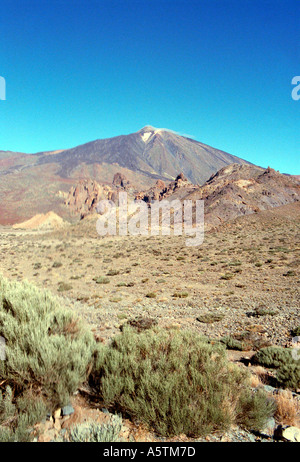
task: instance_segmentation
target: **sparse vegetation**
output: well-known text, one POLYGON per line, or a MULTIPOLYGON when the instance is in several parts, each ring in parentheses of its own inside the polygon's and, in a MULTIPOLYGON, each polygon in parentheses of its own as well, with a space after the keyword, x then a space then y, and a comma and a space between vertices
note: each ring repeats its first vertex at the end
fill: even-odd
POLYGON ((66 283, 62 281, 60 283, 59 281, 58 288, 58 292, 63 292, 68 291, 73 289, 71 288, 73 288, 71 284, 66 283))
MULTIPOLYGON (((55 294, 60 290, 63 298, 57 297, 59 308, 67 307, 88 321, 99 348, 109 348, 115 336, 130 325, 137 334, 163 328, 166 333, 183 332, 187 329, 207 338, 204 343, 238 351, 226 353, 232 361, 251 363, 250 353, 273 345, 286 351, 274 366, 279 357, 273 356, 265 366, 250 366, 247 370, 262 369, 260 388, 270 385, 296 391, 300 388, 298 362, 290 362, 292 349, 292 337, 300 336, 298 304, 298 261, 296 253, 298 246, 297 235, 298 227, 296 209, 292 209, 288 225, 286 219, 268 211, 243 217, 228 227, 220 224, 217 232, 207 232, 202 247, 187 248, 182 236, 141 238, 137 237, 117 239, 110 237, 99 239, 92 221, 84 220, 63 230, 45 233, 17 232, 13 235, 5 228, 1 229, 1 268, 12 280, 21 281, 24 277, 55 294)), ((33 386, 33 397, 30 393, 30 385, 35 379, 26 374, 24 389, 0 378, 0 387, 3 399, 11 397, 12 414, 7 406, 0 428, 4 440, 26 440, 29 436, 28 430, 34 423, 26 424, 29 415, 32 422, 40 419, 34 409, 27 412, 25 404, 32 406, 38 400, 37 408, 50 410, 55 405, 42 386, 33 386)), ((123 411, 138 425, 143 422, 137 415, 123 411)), ((233 408, 234 422, 240 424, 238 406, 233 408)), ((71 398, 72 405, 86 395, 82 392, 71 398)), ((114 413, 120 411, 120 405, 116 402, 108 409, 114 413)), ((37 332, 35 326, 45 323, 37 318, 30 334, 37 332)), ((61 367, 60 375, 69 374, 69 365, 61 367)), ((145 349, 144 356, 152 361, 145 349)), ((46 418, 43 410, 41 419, 46 418)), ((79 387, 85 391, 85 384, 79 387)), ((297 354, 296 344, 293 352, 297 354)), ((100 394, 95 398, 101 400, 100 394)))
POLYGON ((189 296, 189 293, 187 292, 175 292, 172 296, 175 298, 185 298, 189 296))
POLYGON ((214 429, 228 428, 231 423, 238 422, 253 427, 261 427, 274 410, 263 394, 252 397, 248 384, 248 376, 245 371, 229 363, 226 358, 224 346, 210 344, 196 334, 174 330, 152 329, 139 333, 128 327, 124 327, 122 334, 114 338, 111 346, 98 348, 93 373, 93 384, 100 396, 111 409, 128 414, 134 419, 141 421, 160 434, 167 436, 184 433, 190 436, 205 434, 214 429))
POLYGON ((233 350, 237 350, 241 351, 246 350, 246 345, 242 342, 241 341, 236 339, 231 336, 227 336, 222 338, 221 341, 226 347, 228 349, 233 350))
POLYGON ((117 270, 109 270, 107 274, 107 276, 115 276, 119 274, 119 271, 117 270))
POLYGON ((68 403, 69 397, 87 377, 91 365, 95 342, 93 336, 71 312, 65 309, 62 301, 48 292, 37 288, 27 283, 10 282, 0 276, 0 334, 5 340, 5 361, 0 361, 0 387, 2 391, 2 402, 1 406, 4 422, 11 414, 13 431, 26 421, 30 422, 34 413, 41 409, 41 402, 50 409, 68 403), (28 415, 28 405, 32 408, 28 415))
POLYGON ((229 280, 233 278, 234 276, 234 275, 230 273, 226 273, 219 278, 222 280, 229 280))
POLYGON ((98 284, 106 284, 110 283, 110 279, 108 277, 100 276, 101 277, 96 277, 92 279, 98 284))
POLYGON ((272 368, 278 368, 288 363, 293 363, 295 362, 293 358, 291 349, 274 346, 262 348, 253 356, 252 361, 254 364, 258 364, 265 367, 272 368))
POLYGON ((298 327, 293 328, 291 332, 291 335, 294 337, 300 336, 300 326, 296 326, 298 327))
POLYGON ((256 353, 252 360, 253 363, 262 365, 263 366, 276 369, 276 378, 279 386, 286 388, 296 389, 300 387, 300 370, 299 359, 293 357, 293 349, 288 348, 276 347, 269 347, 263 348, 256 353))
POLYGON ((209 324, 221 321, 224 317, 226 315, 219 313, 203 313, 196 318, 198 322, 209 324))
POLYGON ((100 424, 93 422, 86 423, 78 425, 71 429, 70 433, 70 437, 69 441, 72 442, 82 443, 85 442, 93 442, 112 443, 125 441, 120 437, 120 433, 122 429, 122 418, 116 415, 111 418, 111 422, 107 423, 100 424))

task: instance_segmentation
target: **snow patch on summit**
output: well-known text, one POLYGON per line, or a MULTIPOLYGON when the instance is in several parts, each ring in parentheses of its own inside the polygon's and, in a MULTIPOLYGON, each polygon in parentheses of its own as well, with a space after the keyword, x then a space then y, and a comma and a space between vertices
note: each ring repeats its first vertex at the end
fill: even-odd
POLYGON ((146 132, 142 134, 142 138, 144 142, 148 142, 147 141, 152 134, 152 132, 146 132))
POLYGON ((151 131, 147 131, 141 134, 141 136, 144 142, 146 143, 152 135, 154 135, 163 131, 162 129, 155 129, 151 131))

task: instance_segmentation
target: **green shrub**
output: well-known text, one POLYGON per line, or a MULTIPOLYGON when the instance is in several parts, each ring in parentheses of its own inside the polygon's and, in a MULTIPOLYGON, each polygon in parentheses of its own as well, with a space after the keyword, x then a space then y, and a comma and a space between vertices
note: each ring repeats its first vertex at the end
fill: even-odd
POLYGON ((236 350, 241 351, 246 350, 246 345, 242 342, 230 336, 226 336, 228 337, 224 337, 221 339, 221 343, 223 343, 226 347, 227 349, 232 350, 236 350))
POLYGON ((300 388, 300 364, 285 364, 287 365, 282 365, 278 370, 276 376, 277 379, 280 386, 284 388, 290 388, 295 390, 300 388))
POLYGON ((295 327, 297 328, 292 329, 291 334, 294 338, 295 337, 300 336, 300 326, 295 327))
POLYGON ((96 354, 94 370, 91 376, 91 384, 94 386, 107 407, 130 416, 138 421, 143 422, 160 434, 166 436, 184 433, 190 436, 204 435, 215 429, 224 429, 237 420, 243 422, 243 412, 250 409, 255 419, 256 412, 265 412, 265 420, 260 415, 258 425, 262 425, 270 417, 270 409, 264 405, 260 410, 256 410, 257 401, 245 396, 245 390, 249 390, 247 371, 227 361, 225 348, 219 343, 212 345, 196 334, 190 332, 166 330, 155 328, 138 333, 132 328, 125 326, 121 335, 114 338, 111 345, 99 346, 96 354), (238 408, 238 415, 234 410, 238 408))
POLYGON ((73 286, 69 284, 64 282, 59 282, 58 287, 58 292, 62 292, 72 290, 73 286))
POLYGON ((272 417, 276 410, 276 406, 275 402, 272 398, 268 398, 263 390, 259 390, 254 393, 249 391, 250 390, 245 390, 241 395, 236 411, 237 415, 236 420, 237 423, 253 431, 258 431, 264 428, 266 424, 266 416, 272 417))
POLYGON ((109 270, 107 274, 107 276, 114 276, 119 274, 119 271, 117 270, 109 270))
POLYGON ((156 298, 156 293, 152 292, 148 293, 145 295, 147 298, 156 298))
POLYGON ((108 277, 100 276, 101 277, 96 277, 92 279, 98 284, 106 284, 110 283, 110 279, 108 277))
POLYGON ((267 347, 263 348, 256 353, 252 359, 253 364, 259 364, 266 367, 273 368, 277 369, 276 374, 276 378, 279 386, 286 388, 296 389, 300 388, 300 367, 299 360, 293 358, 293 349, 289 348, 275 347, 267 347))
POLYGON ((252 363, 271 368, 278 368, 288 363, 293 363, 295 362, 292 355, 292 350, 290 349, 277 346, 271 346, 269 347, 261 348, 253 357, 251 361, 252 363))
POLYGON ((172 296, 172 297, 177 298, 185 298, 189 296, 189 293, 187 292, 175 292, 172 296))
POLYGON ((202 323, 210 324, 212 323, 221 321, 224 317, 226 315, 219 313, 203 313, 196 318, 196 320, 202 323))
POLYGON ((38 395, 45 397, 50 407, 54 408, 68 403, 69 397, 86 378, 91 365, 95 344, 94 336, 74 316, 72 312, 63 308, 64 304, 61 299, 52 295, 47 291, 39 289, 27 283, 10 282, 0 276, 0 336, 4 337, 6 360, 0 362, 0 381, 11 387, 18 397, 30 389, 38 395))
POLYGON ((0 389, 0 425, 2 425, 14 416, 16 408, 14 404, 12 402, 12 390, 10 386, 6 386, 5 393, 4 395, 0 389))
POLYGON ((85 423, 78 425, 71 429, 69 441, 72 442, 107 442, 112 443, 117 442, 121 442, 124 440, 119 436, 122 429, 122 418, 116 415, 111 417, 111 422, 104 424, 100 424, 93 422, 89 423, 85 423))
POLYGON ((226 273, 219 278, 222 280, 229 280, 233 278, 233 274, 229 273, 226 273))
POLYGON ((30 392, 20 397, 16 400, 16 404, 13 403, 13 393, 10 386, 6 386, 5 392, 0 391, 0 442, 23 442, 30 441, 31 437, 31 427, 36 423, 46 417, 47 408, 43 398, 37 398, 30 392))

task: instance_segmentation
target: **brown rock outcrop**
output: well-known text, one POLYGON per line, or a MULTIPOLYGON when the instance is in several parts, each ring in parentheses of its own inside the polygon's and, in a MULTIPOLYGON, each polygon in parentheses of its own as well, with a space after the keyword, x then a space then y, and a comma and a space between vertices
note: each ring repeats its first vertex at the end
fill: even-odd
POLYGON ((98 184, 96 181, 89 179, 85 180, 81 180, 77 186, 71 188, 65 203, 73 214, 80 214, 80 218, 83 218, 87 215, 91 213, 96 212, 96 208, 99 201, 105 199, 112 198, 112 192, 110 187, 98 184))
POLYGON ((113 182, 113 186, 124 188, 128 187, 130 184, 129 180, 126 179, 125 175, 122 174, 118 172, 114 175, 113 182))
POLYGON ((135 200, 142 200, 149 203, 154 200, 162 200, 168 197, 173 194, 176 190, 180 188, 191 187, 192 185, 182 173, 180 173, 175 180, 171 182, 166 186, 162 180, 158 180, 155 185, 155 186, 146 191, 141 192, 136 195, 135 200))

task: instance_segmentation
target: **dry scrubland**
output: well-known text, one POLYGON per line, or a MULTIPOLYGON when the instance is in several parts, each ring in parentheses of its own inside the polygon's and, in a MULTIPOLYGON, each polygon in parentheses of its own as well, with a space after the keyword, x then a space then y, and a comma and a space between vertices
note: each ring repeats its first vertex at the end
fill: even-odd
MULTIPOLYGON (((227 345, 229 359, 238 364, 241 372, 246 369, 244 363, 261 349, 270 346, 290 348, 295 329, 300 325, 299 308, 299 206, 295 204, 240 218, 207 231, 202 245, 198 247, 186 247, 184 237, 98 237, 94 221, 90 219, 55 232, 46 232, 13 230, 6 227, 0 228, 0 272, 11 281, 27 280, 40 288, 45 288, 64 299, 63 304, 84 320, 92 331, 97 345, 107 349, 119 331, 127 332, 125 325, 129 323, 134 327, 131 336, 161 328, 166 332, 184 335, 186 331, 206 337, 204 349, 210 358, 214 345, 227 345)), ((272 351, 267 350, 269 365, 264 357, 246 368, 253 373, 252 382, 273 384, 276 379, 276 367, 272 351)), ((173 427, 161 420, 161 425, 154 425, 158 418, 147 408, 142 411, 148 417, 144 423, 163 436, 187 433, 190 437, 200 435, 200 431, 183 428, 173 422, 173 427)), ((104 391, 105 385, 99 385, 99 392, 107 407, 114 405, 114 411, 125 411, 143 422, 129 397, 125 404, 117 393, 110 396, 111 382, 104 391)), ((288 419, 295 425, 298 421, 298 409, 292 398, 277 406, 277 422, 287 423, 288 419), (289 405, 293 411, 285 411, 289 405)), ((234 410, 232 422, 246 424, 244 416, 248 407, 248 417, 257 404, 251 404, 229 403, 234 410), (236 419, 236 409, 240 406, 240 417, 236 419)), ((286 373, 280 369, 281 385, 296 390, 299 370, 294 368, 292 383, 285 377, 286 373)), ((224 390, 233 389, 244 381, 239 374, 234 386, 232 382, 224 384, 224 390)), ((101 354, 95 358, 99 372, 106 365, 101 354)), ((219 426, 205 422, 201 427, 211 431, 219 426)), ((72 393, 78 384, 74 381, 72 393)), ((116 428, 121 425, 119 421, 115 421, 116 428)), ((65 404, 57 400, 57 405, 65 404)))
POLYGON ((119 327, 125 320, 140 316, 155 318, 160 326, 190 327, 198 332, 215 337, 227 334, 240 334, 245 331, 256 334, 261 338, 283 346, 291 342, 290 331, 299 320, 299 206, 294 205, 238 219, 231 223, 206 233, 204 243, 198 247, 186 247, 184 237, 98 237, 93 219, 53 233, 27 232, 5 229, 1 232, 1 271, 4 276, 16 280, 27 280, 52 292, 82 302, 75 307, 101 337, 107 339, 119 331, 119 327), (207 317, 207 322, 199 322, 199 318, 207 317))

